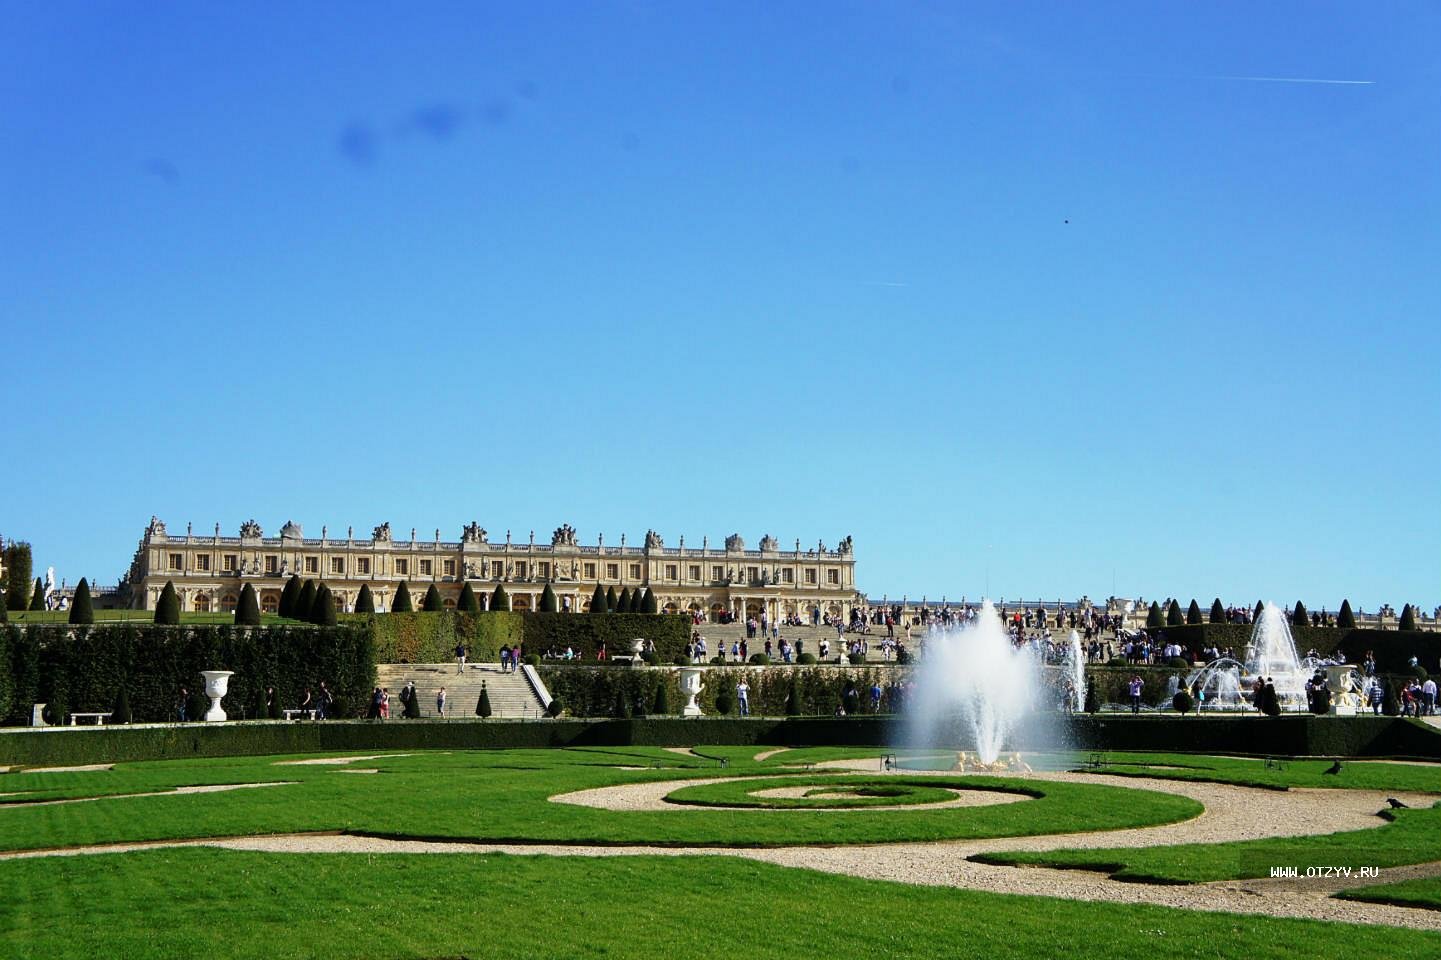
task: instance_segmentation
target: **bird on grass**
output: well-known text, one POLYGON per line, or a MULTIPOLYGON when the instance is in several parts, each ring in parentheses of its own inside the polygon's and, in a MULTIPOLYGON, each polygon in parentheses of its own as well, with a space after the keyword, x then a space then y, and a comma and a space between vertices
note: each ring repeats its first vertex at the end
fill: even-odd
POLYGON ((1387 798, 1388 803, 1392 809, 1401 809, 1408 808, 1408 805, 1396 798, 1387 798))
POLYGON ((1332 766, 1323 772, 1324 775, 1338 775, 1342 770, 1342 765, 1340 760, 1333 762, 1332 766))

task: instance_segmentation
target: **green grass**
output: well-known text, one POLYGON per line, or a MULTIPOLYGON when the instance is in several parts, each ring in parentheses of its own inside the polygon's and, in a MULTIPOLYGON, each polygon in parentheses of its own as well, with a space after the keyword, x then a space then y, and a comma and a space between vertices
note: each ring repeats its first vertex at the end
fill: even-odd
MULTIPOLYGON (((0 848, 25 849, 130 841, 336 830, 391 836, 611 844, 784 845, 837 842, 835 813, 799 810, 778 818, 773 811, 678 808, 674 810, 621 812, 550 802, 554 794, 621 783, 717 776, 784 774, 792 771, 737 755, 724 770, 716 760, 684 756, 657 748, 634 747, 617 749, 428 752, 355 763, 381 772, 374 775, 348 775, 326 766, 275 765, 273 756, 119 764, 111 771, 72 773, 13 773, 0 775, 0 793, 22 791, 22 795, 0 798, 0 848), (190 784, 245 783, 293 780, 284 786, 200 795, 117 798, 59 806, 27 806, 24 801, 152 792, 190 784)), ((991 807, 846 812, 844 840, 855 843, 939 840, 1114 829, 1188 819, 1200 813, 1200 804, 1179 796, 1103 785, 1029 782, 1023 788, 1043 794, 1037 799, 991 807)), ((810 756, 824 759, 825 750, 812 750, 810 756)))
POLYGON ((1436 910, 1441 910, 1441 876, 1402 881, 1395 883, 1370 886, 1343 891, 1336 896, 1346 899, 1436 910))
POLYGON ((1425 809, 1385 810, 1378 815, 1388 822, 1377 828, 1298 837, 1286 837, 1218 844, 1191 844, 1135 848, 1067 849, 1044 852, 1001 852, 976 855, 975 860, 989 863, 1106 871, 1117 879, 1156 883, 1192 883, 1268 876, 1271 866, 1397 866, 1441 860, 1441 804, 1425 809))
POLYGON ((1342 759, 1340 772, 1332 775, 1323 772, 1332 767, 1333 761, 1285 758, 1269 765, 1266 760, 1180 754, 1110 753, 1101 755, 1103 766, 1087 772, 1175 780, 1213 782, 1284 790, 1294 787, 1386 790, 1441 793, 1441 764, 1394 763, 1342 759))
POLYGON ((845 808, 860 809, 867 807, 938 803, 954 799, 947 787, 1005 791, 1031 796, 1038 796, 1038 791, 1017 781, 1001 781, 972 778, 924 777, 920 778, 848 776, 844 777, 788 776, 758 780, 739 780, 681 788, 668 795, 668 802, 705 806, 727 806, 769 809, 845 808), (814 787, 804 798, 754 797, 752 791, 782 787, 814 787), (827 795, 829 790, 846 790, 857 795, 841 797, 827 795))
MULTIPOLYGON (((94 610, 95 623, 114 622, 154 623, 155 610, 110 609, 112 610, 94 610)), ((11 622, 22 623, 68 623, 69 611, 10 611, 8 615, 11 622)), ((194 625, 213 624, 228 625, 234 623, 234 614, 221 612, 209 613, 181 612, 180 617, 181 625, 194 625)), ((282 624, 299 624, 303 622, 271 614, 262 614, 261 620, 263 625, 282 624)))
POLYGON ((871 881, 727 858, 663 857, 568 858, 459 855, 390 856, 261 854, 193 849, 0 862, 0 957, 60 960, 99 957, 145 960, 211 956, 228 960, 482 957, 500 960, 730 958, 777 960, 876 958, 925 960, 954 954, 1004 960, 1065 956, 1134 960, 1212 960, 1219 957, 1280 960, 1343 948, 1347 955, 1420 957, 1441 955, 1441 935, 1409 930, 992 894, 871 881))

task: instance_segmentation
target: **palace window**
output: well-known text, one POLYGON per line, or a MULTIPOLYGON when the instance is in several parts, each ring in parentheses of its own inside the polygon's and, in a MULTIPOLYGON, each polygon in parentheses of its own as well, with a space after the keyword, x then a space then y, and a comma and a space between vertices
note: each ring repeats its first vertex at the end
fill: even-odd
POLYGON ((274 614, 278 612, 278 595, 273 592, 266 592, 261 599, 261 609, 263 613, 274 614))
POLYGON ((606 573, 607 579, 615 580, 619 578, 619 565, 617 564, 611 563, 606 565, 606 573))
POLYGON ((371 571, 370 558, 357 558, 356 563, 357 573, 364 575, 369 575, 371 571))
POLYGON ((224 554, 222 557, 222 570, 225 572, 234 572, 237 568, 237 563, 238 557, 234 554, 224 554))
POLYGON ((397 575, 406 577, 409 573, 408 559, 402 558, 398 558, 394 560, 394 570, 397 575))
POLYGON ((712 581, 719 581, 724 579, 724 568, 720 565, 712 565, 712 581))
POLYGON ((813 585, 817 583, 817 571, 813 568, 807 568, 805 571, 805 583, 813 585))
POLYGON ((674 564, 667 564, 665 567, 665 577, 669 580, 674 580, 678 579, 678 566, 674 564))
POLYGON ((585 562, 583 571, 585 580, 594 580, 596 577, 596 564, 592 562, 585 562))
POLYGON ((630 566, 630 577, 633 579, 641 579, 641 564, 637 563, 632 563, 630 566))
POLYGON ((183 569, 183 555, 179 553, 172 553, 168 555, 168 569, 173 570, 179 570, 183 569))
POLYGON ((503 562, 499 561, 492 561, 490 565, 492 578, 498 580, 502 578, 504 569, 503 562))
POLYGON ((748 582, 753 583, 758 583, 760 579, 760 573, 759 568, 755 566, 748 567, 748 582))
POLYGON ((313 574, 318 573, 319 567, 318 557, 312 556, 307 556, 303 558, 304 568, 304 572, 308 574, 313 574))
POLYGON ((443 561, 443 573, 445 576, 452 577, 455 575, 455 560, 448 559, 443 561))
POLYGON ((279 559, 278 555, 266 555, 265 562, 265 572, 272 575, 278 573, 279 565, 279 559))
POLYGON ((699 581, 701 577, 701 569, 700 565, 691 565, 688 572, 690 581, 699 581))
POLYGON ((345 570, 345 562, 343 557, 332 557, 330 560, 330 572, 333 574, 344 574, 345 570))
POLYGON ((827 569, 827 580, 829 584, 834 585, 839 584, 839 570, 835 569, 827 569))
POLYGON ((419 572, 421 576, 431 576, 433 572, 433 563, 429 560, 419 560, 419 572))
POLYGON ((543 579, 549 579, 551 574, 551 566, 549 562, 538 562, 537 567, 538 576, 543 579))
POLYGON ((787 568, 781 571, 781 578, 782 582, 789 584, 793 582, 794 578, 794 570, 787 568))
POLYGON ((195 556, 196 567, 197 571, 208 572, 211 568, 211 557, 207 554, 199 554, 195 556))
POLYGON ((515 564, 515 572, 517 577, 522 578, 526 578, 527 564, 523 561, 517 561, 515 564))

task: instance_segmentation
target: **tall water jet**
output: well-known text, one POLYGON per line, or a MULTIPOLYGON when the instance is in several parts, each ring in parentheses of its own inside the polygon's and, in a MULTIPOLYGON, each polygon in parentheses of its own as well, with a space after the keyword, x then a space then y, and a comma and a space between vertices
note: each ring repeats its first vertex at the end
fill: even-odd
MULTIPOLYGON (((993 605, 987 600, 971 625, 933 628, 926 636, 923 653, 913 675, 914 688, 908 698, 907 744, 918 747, 959 746, 952 733, 957 720, 983 765, 994 765, 1003 750, 1018 748, 1018 732, 1037 705, 1043 687, 1040 658, 1032 646, 1015 646, 993 605)), ((1039 745, 1033 740, 1026 745, 1032 748, 1039 745)))
POLYGON ((1307 702, 1305 683, 1310 674, 1301 665, 1285 612, 1274 604, 1267 601, 1253 629, 1251 641, 1247 649, 1246 670, 1257 677, 1266 677, 1271 679, 1282 709, 1305 710, 1307 702))
POLYGON ((1086 694, 1085 657, 1078 631, 1071 629, 1066 654, 1065 673, 1072 686, 1070 693, 1070 709, 1079 714, 1084 708, 1084 699, 1086 694))

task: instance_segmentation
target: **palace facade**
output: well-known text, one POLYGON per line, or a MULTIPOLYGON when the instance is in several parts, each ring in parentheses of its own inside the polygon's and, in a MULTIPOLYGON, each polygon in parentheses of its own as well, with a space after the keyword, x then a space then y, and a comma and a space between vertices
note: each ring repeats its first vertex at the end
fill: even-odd
POLYGON ((660 534, 648 530, 643 546, 612 545, 579 545, 575 529, 565 524, 553 532, 548 543, 537 543, 532 531, 527 542, 493 542, 477 522, 464 526, 459 541, 419 540, 413 528, 407 540, 394 539, 388 522, 375 527, 368 538, 330 537, 325 527, 320 538, 306 538, 299 523, 286 522, 278 537, 266 537, 255 520, 242 524, 238 536, 222 536, 217 523, 213 535, 171 535, 163 522, 152 516, 125 580, 132 608, 153 609, 167 580, 174 583, 185 612, 233 612, 244 583, 253 584, 264 612, 275 612, 285 581, 293 574, 327 583, 342 611, 352 610, 361 587, 368 584, 379 612, 389 610, 399 584, 405 582, 417 607, 430 584, 436 584, 448 609, 454 608, 464 583, 469 582, 483 605, 498 584, 504 584, 514 610, 536 610, 548 583, 566 611, 587 612, 596 584, 608 589, 649 587, 664 612, 697 614, 712 620, 723 614, 781 617, 846 616, 865 601, 855 586, 853 545, 848 536, 833 549, 822 543, 811 549, 782 549, 774 536, 762 536, 758 549, 748 549, 739 533, 725 538, 723 549, 711 548, 705 538, 700 548, 666 547, 660 534))

